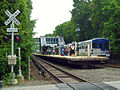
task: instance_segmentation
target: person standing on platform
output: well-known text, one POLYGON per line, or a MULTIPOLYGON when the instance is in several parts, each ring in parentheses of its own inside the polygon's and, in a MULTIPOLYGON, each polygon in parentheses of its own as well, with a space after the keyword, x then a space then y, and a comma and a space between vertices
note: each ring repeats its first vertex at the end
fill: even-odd
POLYGON ((68 48, 64 47, 64 55, 67 56, 67 49, 68 48))
POLYGON ((70 57, 72 53, 72 49, 70 45, 69 49, 70 57))
POLYGON ((72 52, 72 56, 75 56, 75 46, 73 44, 71 47, 72 51, 70 52, 72 52))
POLYGON ((62 48, 61 52, 61 56, 64 56, 64 48, 62 48))
POLYGON ((55 55, 55 49, 53 49, 53 55, 55 55))

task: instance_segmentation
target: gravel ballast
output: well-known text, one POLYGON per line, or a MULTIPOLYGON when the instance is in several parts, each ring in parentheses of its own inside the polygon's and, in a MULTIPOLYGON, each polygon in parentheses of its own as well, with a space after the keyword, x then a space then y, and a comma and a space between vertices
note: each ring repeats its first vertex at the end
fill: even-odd
MULTIPOLYGON (((63 69, 64 70, 69 72, 77 76, 81 77, 86 80, 92 82, 107 82, 116 81, 120 81, 120 69, 107 67, 101 68, 93 68, 89 69, 75 68, 67 66, 62 65, 58 65, 54 64, 57 66, 63 69)), ((38 70, 33 63, 32 61, 31 64, 31 76, 33 80, 25 80, 25 82, 21 84, 18 85, 23 85, 25 86, 30 85, 34 86, 32 85, 43 85, 54 84, 58 83, 53 79, 52 78, 52 77, 46 73, 45 76, 40 75, 38 74, 38 70)))

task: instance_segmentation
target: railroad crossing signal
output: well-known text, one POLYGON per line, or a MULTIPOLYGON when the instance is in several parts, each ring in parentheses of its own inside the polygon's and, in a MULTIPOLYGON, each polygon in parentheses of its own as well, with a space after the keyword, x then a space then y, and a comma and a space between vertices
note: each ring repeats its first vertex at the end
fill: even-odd
POLYGON ((3 40, 6 44, 7 43, 9 42, 9 36, 8 35, 4 35, 3 40))
MULTIPOLYGON (((9 55, 8 59, 8 63, 10 60, 10 63, 7 64, 11 65, 11 72, 15 71, 14 70, 13 67, 16 63, 16 55, 14 55, 14 32, 18 32, 18 28, 14 28, 14 23, 17 25, 21 24, 20 23, 15 17, 21 12, 18 10, 16 10, 14 14, 12 14, 7 10, 4 12, 10 17, 6 20, 8 21, 5 21, 5 25, 6 25, 10 24, 11 21, 12 23, 10 26, 10 28, 7 28, 7 32, 11 32, 12 33, 11 38, 11 55, 9 55), (11 62, 11 61, 12 61, 13 62, 11 62)), ((20 41, 20 37, 18 36, 16 37, 15 35, 15 41, 19 42, 20 41)), ((5 40, 7 40, 7 37, 5 37, 5 40)), ((8 41, 9 41, 9 40, 8 39, 8 41)))
POLYGON ((19 35, 15 35, 14 38, 16 43, 19 43, 21 41, 21 37, 19 35))
POLYGON ((12 21, 17 25, 21 24, 20 23, 15 17, 21 12, 18 10, 13 14, 11 14, 7 9, 5 12, 9 17, 7 21, 6 20, 5 25, 7 25, 12 21))

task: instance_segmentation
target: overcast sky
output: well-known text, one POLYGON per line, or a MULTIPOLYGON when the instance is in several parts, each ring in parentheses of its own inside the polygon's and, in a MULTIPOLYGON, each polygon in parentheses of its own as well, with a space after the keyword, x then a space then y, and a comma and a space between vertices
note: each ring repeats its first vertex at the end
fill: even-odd
POLYGON ((33 10, 32 9, 31 19, 38 19, 35 25, 34 32, 38 32, 37 33, 35 36, 35 37, 44 36, 44 35, 49 33, 53 33, 53 30, 54 32, 56 26, 63 23, 63 22, 68 21, 71 19, 71 14, 70 12, 73 8, 73 0, 32 0, 33 10))

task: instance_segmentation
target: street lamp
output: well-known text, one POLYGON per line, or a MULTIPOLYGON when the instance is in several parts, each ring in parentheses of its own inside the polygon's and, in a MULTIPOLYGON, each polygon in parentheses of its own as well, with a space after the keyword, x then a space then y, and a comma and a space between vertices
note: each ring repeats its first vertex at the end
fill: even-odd
MULTIPOLYGON (((77 32, 76 36, 79 36, 78 32, 80 31, 79 24, 77 24, 77 26, 75 30, 75 32, 77 32)), ((77 42, 75 42, 75 56, 77 56, 77 42)))
POLYGON ((76 36, 79 36, 78 32, 80 31, 79 24, 77 24, 77 29, 76 27, 75 32, 77 32, 76 36))

